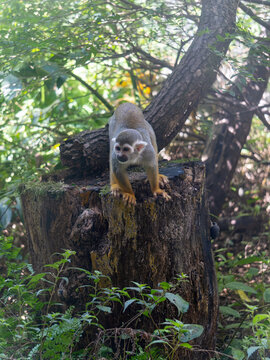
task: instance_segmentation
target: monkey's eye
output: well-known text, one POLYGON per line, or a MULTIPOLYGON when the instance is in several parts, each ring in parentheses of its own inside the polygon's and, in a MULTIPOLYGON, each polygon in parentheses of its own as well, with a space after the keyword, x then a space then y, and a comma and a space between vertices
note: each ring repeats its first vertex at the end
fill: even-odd
POLYGON ((120 151, 120 149, 121 151, 120 146, 116 146, 115 149, 116 151, 120 151))
POLYGON ((124 147, 123 150, 124 152, 128 152, 130 150, 129 147, 124 147))

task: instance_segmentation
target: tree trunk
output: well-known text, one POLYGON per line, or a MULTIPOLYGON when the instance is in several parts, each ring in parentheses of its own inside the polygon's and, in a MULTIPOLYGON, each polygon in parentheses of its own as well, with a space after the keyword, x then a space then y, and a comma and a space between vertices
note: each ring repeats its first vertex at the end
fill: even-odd
MULTIPOLYGON (((202 5, 202 12, 197 34, 192 44, 179 64, 168 78, 161 90, 144 112, 146 120, 150 122, 156 134, 159 150, 168 145, 180 130, 191 112, 208 92, 216 78, 216 71, 219 67, 223 56, 226 52, 231 40, 229 35, 234 29, 238 0, 203 0, 202 5)), ((108 130, 107 127, 93 131, 86 131, 67 140, 61 146, 61 162, 70 169, 70 175, 94 174, 99 173, 108 167, 109 150, 108 137, 108 130)))
POLYGON ((236 95, 235 97, 228 95, 219 96, 219 106, 213 127, 212 136, 209 140, 203 155, 203 159, 206 163, 207 172, 206 185, 208 193, 210 212, 215 215, 219 215, 222 209, 223 204, 228 193, 231 181, 241 154, 241 151, 249 135, 252 119, 258 105, 261 100, 268 83, 270 73, 269 68, 263 65, 267 59, 263 53, 258 54, 251 50, 249 54, 247 71, 251 74, 246 80, 245 86, 243 86, 243 76, 241 75, 237 78, 235 84, 231 86, 230 91, 236 95))
MULTIPOLYGON (((141 173, 134 173, 130 175, 137 200, 136 207, 126 207, 121 199, 115 198, 103 189, 109 178, 80 180, 75 184, 51 183, 42 183, 35 187, 26 185, 21 195, 26 227, 29 238, 29 246, 33 266, 36 271, 44 271, 43 265, 52 262, 52 254, 67 249, 75 250, 77 255, 73 257, 72 265, 92 271, 97 270, 110 277, 113 286, 123 287, 130 286, 132 281, 147 284, 156 289, 161 281, 171 282, 177 274, 186 273, 190 282, 179 283, 175 291, 190 303, 189 309, 182 319, 186 323, 201 324, 204 328, 204 334, 193 342, 201 348, 207 350, 214 349, 216 336, 218 301, 215 273, 209 236, 210 225, 207 205, 205 200, 204 185, 205 169, 201 163, 191 163, 183 166, 169 163, 161 172, 168 176, 170 181, 167 190, 173 199, 167 202, 162 198, 154 199, 151 195, 150 186, 142 181, 146 177, 141 173)), ((66 272, 70 282, 62 292, 67 305, 73 304, 77 310, 83 309, 88 300, 87 295, 83 290, 75 291, 83 282, 74 269, 66 272)), ((120 327, 132 317, 131 305, 129 312, 118 312, 103 320, 107 327, 120 327)), ((160 325, 167 318, 178 318, 173 305, 165 303, 163 310, 153 314, 155 322, 160 325)), ((178 359, 208 359, 208 353, 198 351, 179 354, 178 359)), ((142 322, 138 322, 135 326, 146 331, 153 331, 152 324, 145 318, 142 322)))

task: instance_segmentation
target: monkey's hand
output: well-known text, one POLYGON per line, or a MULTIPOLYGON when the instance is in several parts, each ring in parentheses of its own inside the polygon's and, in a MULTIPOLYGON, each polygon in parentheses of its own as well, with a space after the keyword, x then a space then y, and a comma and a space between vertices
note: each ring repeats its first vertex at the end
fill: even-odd
POLYGON ((117 197, 121 196, 119 195, 121 194, 125 203, 129 205, 135 205, 136 203, 136 199, 134 194, 130 193, 124 192, 118 184, 112 184, 111 187, 111 192, 113 196, 117 197))
POLYGON ((136 200, 135 195, 130 193, 122 192, 123 199, 125 202, 126 203, 129 205, 134 205, 136 204, 136 200))
POLYGON ((120 196, 120 188, 118 184, 112 184, 111 187, 111 192, 113 196, 118 197, 120 196))
POLYGON ((160 195, 167 201, 169 201, 171 198, 171 196, 166 193, 167 192, 161 189, 158 189, 153 193, 154 197, 158 197, 156 196, 160 195))
POLYGON ((169 183, 169 181, 167 177, 168 176, 166 176, 162 174, 157 175, 159 176, 159 185, 164 186, 169 183))
MULTIPOLYGON (((158 174, 158 178, 159 184, 160 186, 164 186, 169 183, 169 181, 167 177, 168 176, 166 176, 162 174, 158 174)), ((147 180, 146 178, 145 183, 147 183, 148 179, 147 180)))

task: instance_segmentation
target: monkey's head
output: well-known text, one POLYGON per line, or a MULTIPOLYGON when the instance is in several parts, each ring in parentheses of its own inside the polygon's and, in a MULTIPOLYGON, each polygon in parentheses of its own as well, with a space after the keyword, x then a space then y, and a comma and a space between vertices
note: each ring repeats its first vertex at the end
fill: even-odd
POLYGON ((115 152, 117 159, 120 163, 135 164, 147 144, 146 142, 142 140, 141 134, 137 131, 133 129, 127 129, 119 133, 117 137, 112 139, 114 152, 115 152))

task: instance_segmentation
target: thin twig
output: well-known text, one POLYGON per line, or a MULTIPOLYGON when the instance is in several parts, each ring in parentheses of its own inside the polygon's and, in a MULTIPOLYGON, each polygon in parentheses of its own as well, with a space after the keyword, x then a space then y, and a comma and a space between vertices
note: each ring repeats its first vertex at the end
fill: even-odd
POLYGON ((163 60, 158 59, 154 57, 139 47, 137 46, 133 46, 134 51, 141 54, 148 60, 153 63, 162 66, 160 67, 165 67, 171 69, 169 70, 173 70, 174 67, 167 62, 163 60))
POLYGON ((113 111, 114 108, 113 107, 101 94, 99 94, 97 90, 96 90, 90 85, 78 76, 71 71, 68 71, 69 76, 70 75, 77 80, 83 85, 91 92, 92 92, 94 96, 95 96, 106 106, 109 111, 113 111))
POLYGON ((266 127, 269 131, 270 129, 270 125, 267 121, 263 113, 260 109, 257 109, 255 112, 258 117, 261 121, 266 127))

